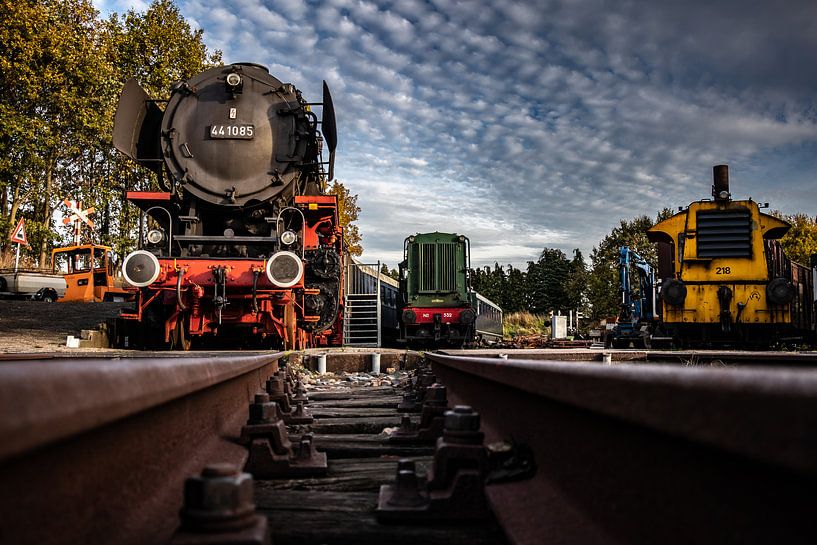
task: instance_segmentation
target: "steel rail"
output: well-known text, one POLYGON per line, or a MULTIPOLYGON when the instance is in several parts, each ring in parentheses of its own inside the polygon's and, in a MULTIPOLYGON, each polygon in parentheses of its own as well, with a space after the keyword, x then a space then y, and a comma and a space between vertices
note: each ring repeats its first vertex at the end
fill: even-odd
POLYGON ((0 510, 4 521, 0 528, 0 543, 167 543, 178 522, 184 479, 213 462, 243 463, 247 451, 236 442, 247 413, 248 402, 277 369, 282 352, 253 355, 218 354, 121 358, 52 359, 0 362, 0 510))
POLYGON ((710 368, 639 364, 603 365, 595 362, 525 361, 429 354, 435 373, 448 388, 451 402, 471 404, 480 412, 487 441, 511 440, 531 447, 539 469, 531 480, 488 486, 489 497, 512 542, 520 543, 726 543, 814 542, 817 538, 817 503, 814 492, 817 481, 817 370, 798 368, 710 368))

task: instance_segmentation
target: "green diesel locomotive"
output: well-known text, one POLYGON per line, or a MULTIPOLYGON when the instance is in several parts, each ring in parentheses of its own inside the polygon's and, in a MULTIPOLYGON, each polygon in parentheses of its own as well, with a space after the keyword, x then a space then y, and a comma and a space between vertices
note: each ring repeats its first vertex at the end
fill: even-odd
POLYGON ((400 264, 400 290, 402 309, 400 315, 400 335, 402 341, 412 344, 446 344, 459 346, 502 336, 502 311, 498 306, 472 290, 470 280, 470 240, 463 235, 434 232, 409 236, 404 243, 404 259, 400 264))

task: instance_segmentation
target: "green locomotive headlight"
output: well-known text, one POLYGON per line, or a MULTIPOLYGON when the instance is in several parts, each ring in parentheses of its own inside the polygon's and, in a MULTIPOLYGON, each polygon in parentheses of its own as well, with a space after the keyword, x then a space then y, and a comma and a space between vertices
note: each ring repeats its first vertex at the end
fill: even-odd
POLYGON ((460 322, 464 324, 470 324, 474 322, 476 318, 476 312, 472 309, 468 308, 461 311, 459 318, 460 322))

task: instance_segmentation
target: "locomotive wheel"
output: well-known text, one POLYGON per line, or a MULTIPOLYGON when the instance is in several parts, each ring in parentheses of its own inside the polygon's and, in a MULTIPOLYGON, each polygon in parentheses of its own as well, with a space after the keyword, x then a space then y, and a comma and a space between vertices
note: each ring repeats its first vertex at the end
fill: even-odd
POLYGON ((294 306, 294 303, 291 303, 285 307, 284 318, 285 329, 287 338, 284 343, 284 348, 289 351, 297 349, 297 341, 296 337, 297 333, 297 319, 294 306))
POLYGON ((191 349, 192 341, 188 334, 187 329, 188 321, 185 317, 177 320, 171 338, 171 350, 188 351, 191 349))

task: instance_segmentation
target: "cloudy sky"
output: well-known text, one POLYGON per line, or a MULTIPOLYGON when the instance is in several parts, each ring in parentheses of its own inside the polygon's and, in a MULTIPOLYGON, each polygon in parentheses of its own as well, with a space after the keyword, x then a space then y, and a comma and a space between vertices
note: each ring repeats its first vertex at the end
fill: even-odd
MULTIPOLYGON (((582 0, 551 1, 389 0, 176 0, 191 25, 202 28, 207 46, 223 50, 225 62, 251 61, 268 65, 272 74, 299 87, 307 99, 319 101, 324 78, 332 90, 340 127, 336 175, 359 199, 366 261, 384 260, 393 267, 402 257, 402 241, 408 234, 437 230, 467 234, 472 240, 472 264, 509 263, 523 267, 544 248, 581 249, 585 255, 620 220, 709 197, 712 165, 729 163, 733 196, 766 202, 787 213, 817 214, 817 2, 582 0)), ((148 1, 93 0, 103 14, 133 8, 143 11, 148 1)))

